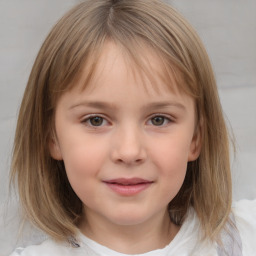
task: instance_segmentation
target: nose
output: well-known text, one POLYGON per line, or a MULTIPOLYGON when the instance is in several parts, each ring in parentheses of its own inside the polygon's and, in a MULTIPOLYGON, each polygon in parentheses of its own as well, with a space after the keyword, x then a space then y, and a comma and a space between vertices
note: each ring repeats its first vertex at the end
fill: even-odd
POLYGON ((115 135, 112 142, 112 150, 111 154, 112 160, 116 163, 130 165, 137 165, 142 163, 145 162, 147 156, 145 147, 144 143, 143 132, 138 129, 138 128, 127 127, 123 129, 120 129, 115 135))

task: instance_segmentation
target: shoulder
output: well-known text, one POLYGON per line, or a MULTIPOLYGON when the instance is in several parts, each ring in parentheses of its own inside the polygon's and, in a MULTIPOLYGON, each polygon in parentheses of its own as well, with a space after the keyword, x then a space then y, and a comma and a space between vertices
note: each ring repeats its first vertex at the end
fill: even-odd
POLYGON ((236 225, 239 232, 241 238, 243 251, 244 255, 252 255, 255 253, 256 249, 255 236, 256 238, 256 200, 242 200, 235 203, 234 202, 233 208, 233 212, 235 219, 236 225))
POLYGON ((25 248, 18 248, 9 256, 50 256, 48 255, 61 256, 80 255, 81 250, 80 252, 79 248, 75 248, 70 245, 67 243, 61 242, 63 243, 58 243, 54 241, 49 239, 38 245, 35 245, 29 246, 25 248))

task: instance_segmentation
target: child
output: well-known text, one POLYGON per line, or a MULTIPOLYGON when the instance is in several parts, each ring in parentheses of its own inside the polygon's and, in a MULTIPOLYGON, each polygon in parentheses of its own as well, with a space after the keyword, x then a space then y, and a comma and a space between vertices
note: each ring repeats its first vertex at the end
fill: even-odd
POLYGON ((17 126, 13 156, 11 177, 13 182, 17 181, 25 217, 51 237, 40 245, 17 249, 11 256, 46 255, 106 255, 110 256, 139 255, 149 256, 162 255, 255 255, 256 202, 241 202, 231 211, 231 184, 228 137, 212 69, 206 53, 194 30, 174 9, 157 0, 88 0, 75 7, 64 16, 52 30, 41 48, 32 70, 21 106, 17 126))

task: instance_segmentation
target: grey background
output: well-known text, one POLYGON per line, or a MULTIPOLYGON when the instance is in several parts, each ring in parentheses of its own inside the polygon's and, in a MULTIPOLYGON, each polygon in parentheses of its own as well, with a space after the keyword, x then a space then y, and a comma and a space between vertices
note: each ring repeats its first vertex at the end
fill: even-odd
MULTIPOLYGON (((227 121, 236 138, 237 152, 236 159, 232 160, 233 187, 235 200, 246 198, 251 199, 256 198, 256 74, 256 0, 175 0, 170 2, 194 25, 205 44, 212 61, 218 84, 220 96, 227 121)), ((18 232, 18 209, 14 194, 8 198, 8 176, 11 150, 18 109, 31 68, 36 55, 45 37, 53 25, 61 16, 67 10, 78 1, 72 0, 0 0, 0 256, 8 255, 16 246, 34 243, 41 239, 41 234, 28 226, 25 227, 27 231, 19 241, 17 240, 18 232), (32 233, 33 238, 29 237, 32 233)))

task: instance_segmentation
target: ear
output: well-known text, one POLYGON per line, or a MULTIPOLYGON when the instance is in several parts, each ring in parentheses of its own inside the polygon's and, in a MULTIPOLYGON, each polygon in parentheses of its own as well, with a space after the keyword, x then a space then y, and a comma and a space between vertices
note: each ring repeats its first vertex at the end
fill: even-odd
POLYGON ((201 119, 199 123, 198 121, 197 127, 195 129, 193 137, 191 142, 189 155, 188 156, 188 162, 195 161, 199 156, 201 151, 202 143, 202 130, 203 124, 201 119))
POLYGON ((56 137, 54 138, 50 138, 49 143, 49 149, 51 157, 56 160, 63 160, 59 144, 56 137))

